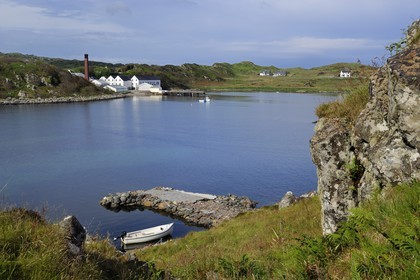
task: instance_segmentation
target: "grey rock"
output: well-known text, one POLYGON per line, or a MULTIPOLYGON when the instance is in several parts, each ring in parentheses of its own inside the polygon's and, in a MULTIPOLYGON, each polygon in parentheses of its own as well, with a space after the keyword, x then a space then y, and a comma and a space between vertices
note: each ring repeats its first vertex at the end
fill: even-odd
POLYGON ((291 205, 297 201, 297 197, 290 191, 288 191, 278 203, 278 207, 279 209, 287 207, 291 205))
POLYGON ((65 232, 66 238, 68 241, 68 248, 70 253, 74 255, 78 255, 82 254, 83 250, 83 246, 86 239, 86 231, 75 216, 67 216, 58 224, 65 232))
POLYGON ((335 231, 339 222, 347 218, 349 210, 370 197, 374 191, 401 183, 420 180, 420 42, 413 40, 420 31, 420 22, 418 19, 408 31, 408 47, 396 55, 388 59, 387 63, 371 77, 370 100, 356 120, 355 126, 351 129, 342 119, 319 119, 315 129, 315 133, 310 142, 312 159, 317 168, 318 182, 318 192, 321 200, 323 233, 328 234, 335 231))

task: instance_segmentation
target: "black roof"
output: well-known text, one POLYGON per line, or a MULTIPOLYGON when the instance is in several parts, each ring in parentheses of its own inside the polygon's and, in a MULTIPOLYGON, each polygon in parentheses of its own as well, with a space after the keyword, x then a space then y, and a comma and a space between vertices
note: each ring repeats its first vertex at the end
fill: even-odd
POLYGON ((127 81, 131 80, 131 77, 126 75, 118 75, 123 81, 127 81))
POLYGON ((140 80, 160 80, 160 78, 156 76, 150 76, 138 75, 134 75, 140 80))

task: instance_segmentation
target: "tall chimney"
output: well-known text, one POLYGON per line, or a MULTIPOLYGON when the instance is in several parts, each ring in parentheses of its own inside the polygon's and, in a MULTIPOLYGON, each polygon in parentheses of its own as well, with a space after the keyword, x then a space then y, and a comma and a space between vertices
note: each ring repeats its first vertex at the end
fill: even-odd
POLYGON ((85 73, 84 71, 85 78, 88 82, 89 80, 89 69, 88 58, 88 54, 84 54, 84 67, 85 73))

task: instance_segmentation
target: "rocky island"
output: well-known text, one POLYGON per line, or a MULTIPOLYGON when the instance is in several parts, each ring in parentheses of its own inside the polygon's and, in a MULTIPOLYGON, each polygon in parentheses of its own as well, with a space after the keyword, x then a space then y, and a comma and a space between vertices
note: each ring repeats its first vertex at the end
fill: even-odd
POLYGON ((257 203, 244 196, 240 197, 232 194, 225 196, 205 194, 188 192, 166 187, 157 187, 147 190, 138 190, 106 195, 99 203, 106 208, 117 211, 126 209, 145 208, 155 211, 162 212, 174 217, 179 218, 189 223, 209 228, 214 226, 226 220, 231 219, 242 213, 250 211, 255 208, 257 203))

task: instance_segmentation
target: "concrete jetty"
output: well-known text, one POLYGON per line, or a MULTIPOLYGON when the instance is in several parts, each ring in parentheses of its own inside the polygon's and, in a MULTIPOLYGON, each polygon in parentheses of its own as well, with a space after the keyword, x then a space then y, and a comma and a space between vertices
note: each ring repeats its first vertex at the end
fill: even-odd
POLYGON ((167 90, 162 93, 162 95, 169 96, 177 96, 194 97, 203 97, 207 94, 203 91, 199 90, 167 90))
POLYGON ((100 202, 101 205, 108 209, 116 211, 137 208, 144 208, 168 214, 174 217, 196 225, 209 228, 214 226, 225 220, 233 218, 242 213, 250 211, 255 208, 257 203, 244 196, 229 195, 225 196, 188 192, 166 187, 156 187, 148 190, 141 190, 131 191, 106 195, 100 202))

